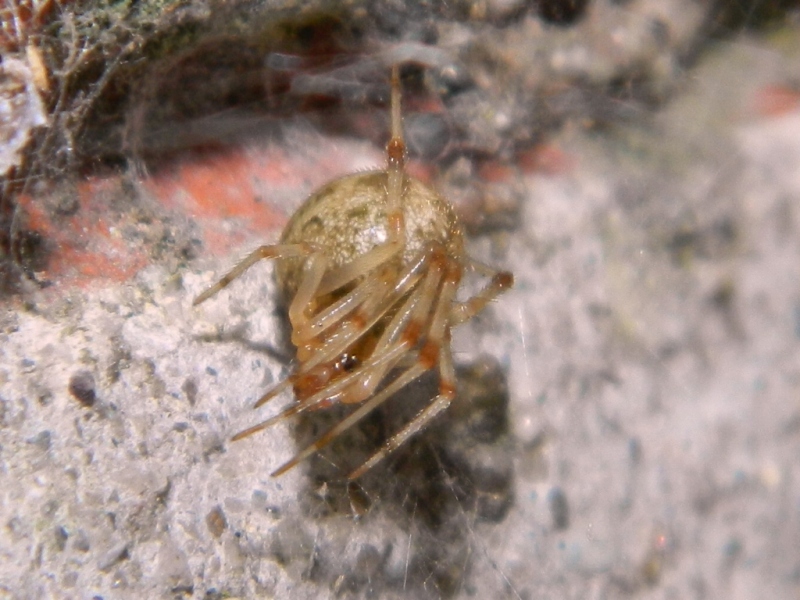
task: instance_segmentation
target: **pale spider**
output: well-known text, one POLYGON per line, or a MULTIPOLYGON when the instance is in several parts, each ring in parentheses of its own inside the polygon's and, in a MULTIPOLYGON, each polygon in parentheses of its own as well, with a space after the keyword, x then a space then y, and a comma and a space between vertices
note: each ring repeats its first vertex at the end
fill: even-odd
POLYGON ((289 306, 288 314, 298 362, 295 372, 254 403, 257 409, 291 384, 296 399, 293 405, 270 418, 233 436, 237 441, 288 417, 340 403, 362 405, 271 474, 277 477, 322 448, 422 374, 436 367, 439 374, 439 395, 347 478, 353 480, 360 477, 446 409, 455 397, 456 383, 450 345, 451 328, 467 321, 513 283, 512 273, 495 271, 465 255, 462 229, 450 204, 422 182, 406 173, 401 116, 398 66, 393 67, 391 79, 391 138, 386 148, 387 168, 338 178, 312 194, 289 221, 278 244, 261 246, 193 301, 196 306, 218 292, 261 259, 276 258, 277 281, 289 306), (464 302, 455 298, 464 269, 471 269, 491 279, 479 293, 464 302))

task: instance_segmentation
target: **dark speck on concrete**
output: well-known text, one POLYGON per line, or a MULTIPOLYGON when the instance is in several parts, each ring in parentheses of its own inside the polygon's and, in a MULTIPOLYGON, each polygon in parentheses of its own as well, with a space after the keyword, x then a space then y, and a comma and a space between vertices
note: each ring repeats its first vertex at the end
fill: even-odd
POLYGON ((206 524, 209 530, 214 537, 219 538, 227 527, 227 520, 220 506, 216 506, 206 515, 206 524))
POLYGON ((553 527, 557 530, 566 530, 569 526, 569 508, 566 496, 561 488, 555 486, 549 493, 547 498, 551 513, 553 523, 553 527))
POLYGON ((198 392, 198 388, 196 383, 193 378, 187 378, 184 382, 181 389, 185 393, 188 400, 191 405, 195 405, 198 392))
POLYGON ((91 372, 84 369, 73 374, 69 382, 68 388, 71 395, 82 405, 87 408, 92 407, 96 401, 95 380, 91 372))
POLYGON ((56 546, 59 551, 63 551, 66 547, 66 543, 69 537, 68 531, 62 526, 56 527, 54 534, 56 546))

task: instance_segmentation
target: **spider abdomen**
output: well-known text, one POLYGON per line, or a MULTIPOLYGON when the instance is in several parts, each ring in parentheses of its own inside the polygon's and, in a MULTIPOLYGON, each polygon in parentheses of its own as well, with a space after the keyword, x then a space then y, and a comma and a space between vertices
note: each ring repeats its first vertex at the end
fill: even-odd
MULTIPOLYGON (((312 194, 292 217, 285 228, 281 240, 282 244, 308 243, 327 255, 331 269, 343 265, 387 241, 387 174, 384 169, 345 176, 329 183, 312 194)), ((406 175, 403 187, 402 206, 405 222, 405 243, 398 268, 414 259, 425 246, 432 242, 439 242, 450 256, 461 256, 463 251, 463 235, 458 219, 449 203, 433 190, 417 179, 406 175)), ((294 297, 303 269, 303 258, 278 259, 277 277, 283 296, 288 302, 294 297)))

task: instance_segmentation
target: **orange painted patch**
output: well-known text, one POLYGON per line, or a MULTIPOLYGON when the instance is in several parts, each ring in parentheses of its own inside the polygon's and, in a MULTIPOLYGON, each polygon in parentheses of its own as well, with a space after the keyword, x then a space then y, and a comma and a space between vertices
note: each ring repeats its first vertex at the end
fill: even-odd
POLYGON ((202 240, 202 255, 210 256, 227 254, 246 243, 275 241, 292 209, 281 204, 287 199, 297 206, 307 194, 333 178, 353 171, 353 157, 333 142, 321 142, 293 154, 276 145, 186 152, 182 158, 163 167, 151 177, 139 182, 140 189, 132 193, 122 177, 90 177, 66 190, 62 187, 51 191, 44 198, 20 197, 18 202, 25 215, 25 227, 40 233, 52 249, 44 277, 63 285, 83 285, 94 280, 126 281, 149 263, 154 250, 143 239, 157 243, 159 218, 171 218, 178 226, 191 222, 191 234, 202 240), (72 214, 59 214, 55 207, 56 194, 75 196, 78 205, 72 214), (156 201, 136 208, 136 194, 143 194, 156 201))
POLYGON ((56 279, 63 283, 81 286, 95 279, 101 279, 125 281, 147 264, 147 257, 141 245, 123 240, 118 228, 121 224, 109 221, 110 213, 107 207, 110 198, 122 193, 120 180, 116 178, 90 178, 63 193, 73 193, 77 196, 78 208, 73 216, 51 215, 42 204, 26 194, 18 198, 19 206, 24 210, 27 217, 26 227, 40 233, 53 248, 45 274, 46 279, 56 279))
POLYGON ((482 162, 478 168, 478 176, 484 181, 488 183, 500 183, 512 180, 516 174, 514 169, 503 162, 492 160, 482 162))
POLYGON ((522 170, 527 173, 536 173, 548 175, 557 175, 564 174, 575 166, 575 160, 558 147, 553 145, 541 144, 522 151, 517 154, 517 163, 522 170))
POLYGON ((185 214, 199 225, 206 245, 212 253, 222 252, 251 235, 265 235, 282 225, 287 218, 269 202, 269 191, 276 187, 299 186, 303 183, 279 149, 269 154, 248 153, 243 148, 230 150, 198 153, 157 174, 142 184, 159 200, 161 205, 185 214))
POLYGON ((445 112, 445 106, 440 98, 431 96, 422 96, 418 97, 414 96, 409 96, 403 99, 405 104, 404 109, 406 113, 418 112, 416 113, 431 113, 440 114, 445 112))
POLYGON ((782 85, 767 85, 756 92, 752 103, 754 112, 759 116, 768 117, 777 117, 793 111, 800 108, 800 90, 782 85))
POLYGON ((407 173, 425 183, 431 185, 433 179, 435 174, 435 169, 431 164, 415 160, 409 160, 406 165, 407 173))

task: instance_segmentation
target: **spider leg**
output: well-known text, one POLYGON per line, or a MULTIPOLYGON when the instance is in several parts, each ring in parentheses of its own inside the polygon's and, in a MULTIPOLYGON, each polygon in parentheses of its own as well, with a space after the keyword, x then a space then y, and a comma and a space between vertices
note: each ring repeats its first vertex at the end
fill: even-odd
POLYGON ((402 251, 403 245, 397 239, 389 239, 361 255, 327 273, 321 283, 319 291, 320 295, 329 293, 364 275, 375 270, 390 260, 402 251))
MULTIPOLYGON (((405 222, 402 203, 403 185, 405 177, 405 147, 402 130, 399 68, 395 65, 392 71, 392 92, 391 96, 392 136, 387 146, 387 181, 386 214, 387 223, 386 232, 387 238, 384 242, 346 264, 340 266, 325 274, 316 290, 317 294, 323 295, 336 290, 367 273, 373 273, 376 269, 385 264, 403 251, 406 241, 405 222)), ((309 335, 305 330, 298 338, 302 339, 309 335)), ((330 323, 336 322, 335 317, 330 323)))
POLYGON ((400 431, 394 435, 360 467, 348 475, 348 480, 354 480, 360 477, 407 441, 411 437, 421 430, 435 417, 448 408, 455 396, 456 390, 456 379, 450 349, 444 344, 440 349, 439 362, 439 373, 440 377, 439 394, 400 431))
POLYGON ((386 203, 387 235, 386 241, 348 263, 327 274, 320 288, 321 294, 335 290, 366 272, 388 261, 403 250, 406 241, 405 222, 402 204, 403 185, 405 177, 405 145, 402 132, 401 109, 401 99, 398 66, 392 68, 391 85, 391 122, 392 136, 387 145, 387 199, 386 203))
MULTIPOLYGON (((289 308, 289 317, 293 326, 303 326, 308 319, 304 312, 313 297, 326 268, 328 260, 322 253, 314 250, 309 244, 303 243, 296 244, 272 245, 265 245, 258 248, 238 264, 215 284, 202 293, 193 301, 193 305, 197 305, 203 302, 224 288, 241 275, 258 261, 267 258, 280 258, 309 257, 304 265, 303 277, 297 292, 289 308)), ((261 397, 253 407, 257 408, 276 396, 286 387, 288 381, 284 380, 261 397)))
MULTIPOLYGON (((461 266, 456 263, 449 263, 433 315, 427 325, 428 337, 418 354, 418 360, 410 368, 403 372, 381 391, 365 402, 352 413, 300 452, 296 456, 273 472, 271 476, 279 476, 303 460, 327 445, 339 435, 357 423, 395 393, 435 366, 443 345, 447 340, 449 310, 461 276, 461 266)), ((404 331, 400 340, 395 347, 400 348, 407 344, 407 335, 417 337, 414 331, 409 331, 416 322, 412 320, 404 331)), ((433 294, 439 289, 438 285, 433 288, 433 294)), ((383 458, 383 454, 378 458, 383 458)))
MULTIPOLYGON (((416 286, 436 253, 426 250, 399 275, 394 288, 371 313, 358 311, 354 317, 347 321, 342 321, 340 326, 341 330, 316 349, 310 358, 301 365, 302 370, 295 375, 299 375, 318 365, 331 360, 343 352, 355 341, 370 330, 402 297, 416 286)), ((369 286, 368 277, 359 285, 369 286)))
POLYGON ((320 345, 310 343, 314 335, 305 344, 296 339, 297 331, 306 332, 321 328, 323 331, 332 324, 341 319, 364 302, 373 303, 385 296, 385 292, 369 294, 364 293, 377 291, 366 286, 359 286, 338 302, 310 319, 305 313, 305 307, 312 299, 328 261, 319 253, 314 253, 309 259, 304 268, 304 277, 290 308, 290 315, 294 312, 292 340, 298 350, 298 357, 303 368, 282 381, 265 394, 254 404, 253 409, 258 408, 276 396, 290 385, 295 383, 300 377, 308 375, 310 370, 323 361, 316 361, 312 364, 307 364, 306 355, 313 355, 320 345))
MULTIPOLYGON (((339 380, 321 392, 311 397, 306 401, 292 405, 276 415, 265 420, 234 435, 230 440, 237 441, 269 427, 274 424, 289 417, 306 412, 325 402, 337 401, 342 394, 341 388, 346 388, 348 383, 358 378, 359 374, 354 371, 346 376, 347 381, 343 383, 339 380)), ((408 349, 399 345, 389 352, 366 364, 363 368, 375 367, 384 362, 398 361, 408 349)))
POLYGON ((266 403, 278 395, 284 390, 288 387, 291 382, 291 378, 286 378, 277 384, 271 389, 262 396, 253 406, 254 409, 258 408, 266 403))
MULTIPOLYGON (((193 305, 200 304, 228 285, 261 259, 272 258, 309 257, 305 264, 301 283, 289 309, 289 314, 294 330, 312 330, 318 319, 309 319, 304 312, 316 292, 327 266, 327 258, 319 252, 315 252, 310 245, 303 243, 298 244, 262 246, 253 252, 228 273, 194 300, 193 305)), ((255 403, 254 408, 258 408, 279 394, 293 381, 289 379, 285 379, 265 394, 255 403)), ((398 282, 404 287, 410 284, 408 275, 398 282)), ((415 265, 417 271, 421 265, 415 265)), ((409 273, 414 272, 409 268, 409 273)))
MULTIPOLYGON (((374 352, 369 361, 353 371, 338 379, 326 388, 302 402, 289 407, 278 414, 240 432, 232 437, 232 441, 240 440, 266 428, 283 419, 306 412, 325 402, 337 401, 341 399, 343 392, 351 383, 363 381, 365 372, 376 369, 378 373, 383 374, 397 364, 414 344, 416 340, 408 338, 390 348, 386 349, 380 344, 382 352, 374 352)), ((413 314, 419 299, 417 295, 411 295, 390 324, 382 337, 382 341, 394 340, 413 314)), ((287 378, 256 403, 256 408, 271 398, 293 381, 293 378, 287 378)), ((367 393, 371 393, 381 380, 383 376, 375 378, 371 388, 367 393)))
POLYGON ((373 273, 368 275, 352 290, 345 296, 310 319, 304 328, 292 332, 292 341, 297 349, 297 357, 302 369, 309 369, 326 362, 328 354, 332 360, 348 346, 345 340, 359 334, 364 330, 371 317, 380 307, 395 287, 387 278, 386 273, 373 273), (320 351, 326 354, 320 359, 320 351))
POLYGON ((304 257, 311 254, 315 251, 311 245, 304 243, 291 244, 265 245, 259 247, 238 264, 229 272, 225 275, 216 283, 197 296, 193 302, 193 306, 198 305, 217 293, 243 274, 248 269, 257 262, 263 259, 274 258, 287 258, 304 257))
POLYGON ((450 306, 457 290, 461 275, 461 267, 456 263, 451 263, 447 276, 443 285, 435 312, 430 324, 430 336, 420 353, 418 360, 420 364, 428 370, 436 365, 435 358, 438 353, 439 394, 402 429, 391 438, 363 464, 348 476, 348 480, 354 480, 360 477, 422 429, 435 417, 448 408, 456 393, 456 379, 450 347, 450 333, 449 320, 450 306))
MULTIPOLYGON (((368 360, 356 369, 338 378, 323 389, 286 410, 284 414, 277 416, 282 418, 301 413, 336 398, 346 403, 360 402, 369 397, 382 380, 384 375, 411 349, 415 346, 422 332, 442 276, 441 269, 431 268, 427 274, 418 292, 409 297, 391 321, 368 360)), ((297 380, 294 374, 290 379, 297 380)))
POLYGON ((388 325, 371 354, 369 364, 362 369, 359 378, 352 379, 353 385, 349 386, 346 394, 341 400, 345 403, 360 403, 374 393, 377 387, 384 379, 387 373, 399 365, 407 352, 413 348, 417 340, 411 336, 406 337, 399 345, 395 343, 399 335, 414 317, 421 298, 418 294, 412 294, 406 300, 388 325), (380 359, 384 356, 391 356, 395 358, 385 361, 380 359))
MULTIPOLYGON (((422 334, 433 304, 436 300, 436 294, 443 275, 441 266, 446 260, 440 248, 433 248, 432 253, 432 266, 419 288, 404 304, 383 332, 371 354, 373 358, 378 357, 393 350, 399 337, 401 347, 408 350, 416 346, 422 334)), ((347 395, 342 398, 342 403, 360 403, 371 395, 390 369, 396 367, 396 360, 393 364, 381 363, 370 369, 349 388, 347 395)))
POLYGON ((474 296, 462 302, 454 303, 450 312, 449 322, 451 327, 457 326, 471 319, 502 293, 511 288, 514 282, 513 274, 507 271, 497 271, 473 259, 466 259, 469 266, 483 275, 491 278, 487 285, 474 296))
MULTIPOLYGON (((363 327, 357 327, 355 322, 343 324, 350 327, 344 335, 339 335, 328 348, 313 354, 314 358, 302 364, 301 369, 282 381, 265 394, 254 404, 253 409, 258 408, 276 396, 282 391, 309 373, 312 368, 334 357, 342 352, 356 339, 367 331, 401 298, 422 278, 422 272, 429 262, 430 256, 429 252, 424 252, 416 261, 412 262, 398 278, 396 285, 387 298, 375 312, 363 327)), ((298 409, 302 406, 304 411, 330 399, 334 393, 360 378, 367 364, 337 380, 334 388, 330 387, 307 399, 301 404, 289 408, 298 409)), ((406 302, 387 328, 384 339, 389 332, 393 332, 400 328, 405 321, 401 321, 402 315, 410 315, 412 308, 419 296, 412 295, 406 302)), ((297 410, 287 414, 283 413, 236 434, 232 440, 237 440, 268 427, 278 420, 296 414, 297 410)), ((339 303, 345 303, 350 296, 358 295, 356 290, 363 289, 370 293, 371 289, 365 280, 339 303)), ((312 330, 317 323, 326 321, 330 316, 324 311, 307 324, 312 330)), ((332 304, 331 313, 342 312, 332 304)), ((384 372, 392 368, 387 364, 384 372)), ((384 344, 379 343, 378 347, 383 348, 384 344)))
POLYGON ((402 188, 405 177, 405 145, 403 137, 401 114, 401 96, 399 76, 399 67, 394 64, 391 75, 391 137, 387 145, 387 230, 390 237, 401 241, 405 245, 405 225, 401 202, 402 198, 402 188))
MULTIPOLYGON (((398 345, 386 352, 373 353, 369 361, 358 368, 340 378, 318 393, 270 418, 235 435, 231 440, 236 441, 268 427, 278 421, 293 415, 305 412, 324 402, 329 402, 333 399, 341 396, 340 390, 344 389, 353 382, 359 381, 368 369, 380 368, 385 364, 384 372, 393 366, 416 340, 406 339, 406 344, 398 345)), ((413 314, 420 295, 411 295, 392 320, 377 347, 383 350, 387 342, 396 338, 398 333, 413 314)), ((428 261, 422 259, 408 267, 407 273, 400 277, 394 292, 397 298, 402 298, 409 287, 416 283, 420 276, 418 272, 428 261)), ((308 374, 307 369, 285 379, 266 394, 253 407, 258 408, 288 386, 294 383, 302 376, 308 374)), ((433 275, 429 273, 426 279, 432 279, 433 275)), ((385 310, 380 312, 381 317, 385 310)), ((343 348, 336 352, 342 352, 343 348)))
POLYGON ((340 398, 343 403, 359 403, 370 397, 386 375, 407 352, 416 346, 425 329, 432 306, 436 300, 436 294, 444 275, 443 270, 448 262, 441 247, 435 246, 429 250, 431 265, 422 283, 406 301, 383 332, 371 354, 369 361, 360 368, 337 380, 330 386, 307 400, 311 403, 320 403, 326 399, 326 393, 346 388, 346 394, 340 398))
POLYGON ((304 327, 308 322, 310 317, 307 313, 308 307, 310 306, 326 270, 329 260, 322 252, 314 252, 304 261, 302 275, 297 289, 288 310, 288 316, 293 330, 304 327))
POLYGON ((366 402, 318 439, 272 473, 271 476, 276 477, 282 474, 327 445, 336 437, 354 425, 396 392, 423 374, 426 369, 418 363, 406 371, 380 392, 366 402))
MULTIPOLYGON (((374 299, 376 295, 373 284, 364 280, 352 290, 337 301, 318 313, 306 323, 305 327, 294 330, 292 334, 292 342, 295 346, 299 346, 319 336, 330 327, 344 320, 346 316, 362 306, 369 299, 374 299)), ((386 293, 381 293, 382 298, 386 293)))

